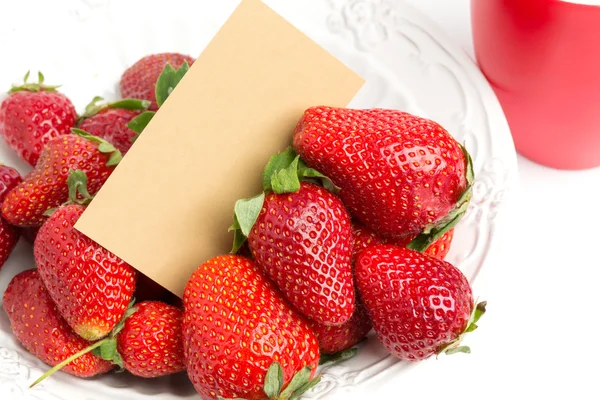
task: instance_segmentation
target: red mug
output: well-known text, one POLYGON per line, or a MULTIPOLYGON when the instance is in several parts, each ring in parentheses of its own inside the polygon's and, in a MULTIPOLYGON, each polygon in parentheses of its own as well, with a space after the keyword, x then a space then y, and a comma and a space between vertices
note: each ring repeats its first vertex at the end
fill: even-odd
POLYGON ((527 158, 545 165, 562 169, 585 169, 600 165, 600 6, 577 4, 556 0, 472 0, 471 6, 475 52, 478 64, 493 87, 505 112, 518 151, 527 158))

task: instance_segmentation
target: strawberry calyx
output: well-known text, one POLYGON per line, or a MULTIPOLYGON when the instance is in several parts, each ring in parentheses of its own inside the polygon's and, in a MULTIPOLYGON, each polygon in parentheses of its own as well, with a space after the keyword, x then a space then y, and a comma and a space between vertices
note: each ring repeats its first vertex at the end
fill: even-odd
POLYGON ((307 166, 291 146, 271 157, 266 165, 263 175, 263 192, 251 198, 235 201, 233 223, 228 230, 234 232, 234 241, 232 253, 236 253, 245 242, 262 209, 266 193, 274 192, 278 194, 293 193, 300 190, 301 182, 319 183, 328 190, 335 192, 337 189, 329 178, 318 171, 307 166))
MULTIPOLYGON (((190 68, 186 60, 178 69, 173 68, 170 63, 167 63, 156 82, 155 93, 156 100, 158 107, 162 106, 169 96, 185 75, 190 68)), ((139 136, 152 119, 156 113, 153 111, 145 111, 131 120, 128 124, 128 128, 138 133, 131 139, 133 143, 139 136)))
POLYGON ((472 312, 469 320, 464 331, 460 334, 458 338, 450 343, 444 346, 438 351, 438 355, 443 353, 449 355, 459 353, 464 353, 468 354, 471 353, 471 348, 467 346, 461 345, 461 343, 467 333, 472 332, 478 328, 477 323, 481 317, 486 311, 487 301, 483 301, 477 303, 472 312))
POLYGON ((151 102, 147 100, 131 99, 133 98, 124 99, 109 103, 97 104, 105 100, 99 96, 95 96, 87 106, 86 105, 85 111, 80 117, 78 121, 78 125, 83 119, 91 117, 106 109, 122 109, 136 111, 144 111, 150 106, 151 102))
POLYGON ((333 354, 321 354, 319 362, 319 365, 332 364, 342 362, 348 360, 352 358, 358 354, 358 347, 354 347, 349 349, 343 350, 333 354))
POLYGON ((38 72, 38 82, 33 83, 28 83, 30 75, 30 70, 25 75, 23 84, 19 86, 14 86, 7 92, 10 94, 22 91, 36 92, 43 91, 54 92, 60 85, 53 86, 45 85, 43 84, 45 79, 44 75, 40 72, 38 72))
POLYGON ((117 350, 117 341, 116 337, 123 328, 126 320, 138 310, 134 307, 135 299, 132 299, 122 319, 121 320, 106 337, 94 343, 64 360, 46 372, 30 385, 29 388, 32 388, 53 374, 80 357, 90 352, 103 359, 109 361, 118 366, 123 370, 123 361, 121 356, 117 350))
POLYGON ((110 143, 105 140, 98 137, 94 136, 87 132, 83 130, 76 128, 72 128, 72 132, 77 135, 85 139, 89 140, 98 145, 98 150, 102 153, 109 155, 109 157, 106 163, 106 166, 115 166, 122 160, 122 156, 121 152, 117 149, 110 143))
MULTIPOLYGON (((87 205, 93 200, 93 196, 88 192, 87 185, 88 180, 85 172, 78 170, 70 170, 67 179, 67 183, 69 195, 69 199, 60 206, 64 206, 72 204, 87 205)), ((49 217, 60 207, 55 207, 47 210, 42 215, 49 217)))
MULTIPOLYGON (((296 373, 286 387, 283 390, 284 378, 283 370, 281 366, 278 362, 273 362, 269 367, 265 376, 263 389, 268 399, 273 400, 294 400, 298 399, 306 392, 318 384, 322 380, 320 376, 310 379, 311 372, 311 368, 307 366, 296 373)), ((244 400, 239 398, 228 399, 218 396, 217 400, 244 400)))
POLYGON ((446 233, 455 227, 467 212, 472 196, 472 191, 474 180, 474 174, 472 158, 465 147, 459 144, 463 152, 466 162, 466 188, 457 202, 454 209, 449 212, 445 217, 431 224, 426 225, 420 234, 409 243, 406 247, 412 250, 423 252, 432 244, 446 233))

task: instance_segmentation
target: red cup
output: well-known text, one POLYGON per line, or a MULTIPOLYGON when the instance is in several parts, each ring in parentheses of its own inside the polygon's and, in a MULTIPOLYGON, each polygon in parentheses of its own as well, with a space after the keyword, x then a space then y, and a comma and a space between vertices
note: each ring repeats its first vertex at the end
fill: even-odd
POLYGON ((471 7, 475 50, 478 64, 492 85, 501 103, 509 123, 517 150, 527 158, 548 166, 564 169, 585 169, 600 165, 600 6, 574 4, 556 0, 472 0, 471 7))

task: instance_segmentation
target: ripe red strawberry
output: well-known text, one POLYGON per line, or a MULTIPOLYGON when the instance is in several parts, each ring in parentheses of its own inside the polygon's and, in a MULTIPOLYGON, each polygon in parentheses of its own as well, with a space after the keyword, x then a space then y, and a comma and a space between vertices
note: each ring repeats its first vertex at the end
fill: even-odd
POLYGON ((156 83, 166 64, 170 64, 173 68, 177 69, 182 66, 185 61, 190 66, 194 63, 194 58, 177 53, 162 53, 145 56, 141 59, 123 73, 120 84, 122 98, 131 98, 151 101, 150 110, 156 111, 158 108, 156 101, 156 83))
MULTIPOLYGON (((0 217, 0 269, 11 254, 19 239, 21 232, 12 226, 4 219, 0 217)), ((4 201, 6 194, 22 181, 22 178, 18 171, 11 167, 1 164, 0 165, 0 202, 4 201)))
POLYGON ((66 96, 56 90, 57 86, 49 86, 43 85, 44 77, 40 72, 38 78, 38 83, 27 83, 29 72, 25 76, 24 84, 18 87, 14 87, 9 91, 9 95, 0 106, 0 133, 12 149, 16 151, 19 156, 33 166, 35 166, 41 154, 46 143, 58 136, 69 134, 77 119, 77 115, 74 106, 66 96))
POLYGON ((149 301, 139 303, 134 306, 136 310, 130 317, 125 320, 123 329, 117 334, 117 349, 121 357, 125 369, 135 375, 146 378, 152 378, 172 374, 186 369, 183 353, 182 334, 182 324, 183 312, 176 307, 160 302, 149 301))
POLYGON ((189 377, 203 399, 225 398, 264 399, 290 399, 292 394, 299 395, 316 383, 318 379, 306 383, 313 374, 319 361, 319 350, 316 337, 304 319, 294 312, 269 280, 263 276, 253 261, 239 256, 227 255, 212 258, 200 266, 192 275, 185 288, 184 299, 183 343, 189 377), (286 388, 279 394, 281 388, 286 388))
MULTIPOLYGON (((364 339, 372 328, 372 325, 365 307, 356 295, 356 303, 354 312, 349 320, 343 324, 338 326, 327 326, 309 320, 309 324, 316 334, 321 352, 329 355, 338 353, 343 351, 349 349, 364 339)), ((352 357, 355 353, 344 356, 345 359, 352 357)))
POLYGON ((427 248, 424 253, 426 254, 443 260, 446 256, 450 250, 451 245, 454 235, 454 229, 452 229, 445 233, 438 239, 427 248))
POLYGON ((135 288, 136 272, 132 267, 110 252, 75 229, 74 225, 83 212, 85 207, 78 204, 71 204, 57 209, 47 220, 39 230, 34 246, 34 256, 41 277, 61 314, 74 331, 87 340, 97 340, 107 335, 124 316, 132 297, 135 288))
POLYGON ((100 139, 87 134, 81 130, 76 130, 77 134, 61 136, 50 141, 46 146, 35 169, 18 185, 7 194, 2 206, 2 216, 13 225, 24 227, 32 227, 41 226, 45 219, 44 213, 48 210, 59 206, 68 200, 69 194, 67 179, 71 170, 81 170, 88 176, 88 188, 91 194, 95 194, 108 178, 121 158, 121 153, 111 145, 100 139))
POLYGON ((409 246, 413 249, 423 251, 440 236, 455 225, 466 211, 470 199, 473 174, 470 158, 464 148, 458 143, 437 123, 399 111, 378 109, 360 110, 326 107, 314 107, 305 111, 296 128, 294 138, 294 147, 307 164, 326 175, 341 189, 340 196, 352 214, 366 226, 381 235, 395 241, 414 240, 409 246))
POLYGON ((299 312, 317 322, 328 325, 339 325, 349 320, 354 310, 354 293, 351 268, 352 235, 350 220, 347 212, 340 200, 325 189, 310 183, 302 183, 300 189, 294 193, 272 194, 266 195, 262 209, 248 237, 249 247, 256 262, 277 285, 284 295, 299 312))
POLYGON ((79 128, 114 145, 124 156, 132 145, 137 133, 132 130, 128 127, 129 122, 140 114, 140 112, 148 108, 150 102, 146 100, 127 99, 111 103, 99 105, 98 102, 103 99, 100 97, 95 97, 87 107, 80 123, 79 128))
MULTIPOLYGON (((70 357, 89 346, 90 344, 75 333, 61 316, 46 289, 39 275, 37 270, 27 270, 15 276, 11 281, 4 294, 3 301, 3 306, 9 318, 12 330, 16 338, 28 351, 47 364, 53 366, 70 357)), ((64 371, 70 374, 81 377, 89 377, 109 371, 113 368, 112 364, 99 358, 92 354, 85 354, 64 366, 64 371)))
POLYGON ((353 246, 353 250, 352 257, 353 261, 359 253, 363 250, 370 246, 380 244, 384 244, 385 240, 369 229, 356 222, 352 223, 353 246))
POLYGON ((466 278, 457 268, 442 260, 405 248, 389 245, 378 245, 370 247, 359 254, 355 264, 357 285, 378 337, 381 342, 390 353, 403 360, 421 360, 444 351, 451 353, 460 351, 469 352, 468 347, 458 347, 464 333, 474 330, 478 319, 485 310, 485 301, 474 306, 471 288, 466 278))

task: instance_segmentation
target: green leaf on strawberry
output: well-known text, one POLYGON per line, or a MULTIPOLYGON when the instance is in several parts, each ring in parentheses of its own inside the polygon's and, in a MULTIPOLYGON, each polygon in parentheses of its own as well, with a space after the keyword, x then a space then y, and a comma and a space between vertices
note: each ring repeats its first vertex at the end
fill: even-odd
POLYGON ((244 243, 259 215, 263 205, 265 197, 265 193, 264 192, 252 198, 239 200, 235 203, 234 210, 234 222, 228 231, 234 231, 234 244, 232 249, 232 253, 236 253, 244 243))
POLYGON ((459 353, 463 353, 468 354, 472 352, 469 347, 460 345, 466 334, 475 330, 478 328, 477 323, 481 317, 486 311, 487 301, 483 301, 477 303, 472 312, 470 318, 464 331, 460 335, 457 339, 445 346, 438 351, 438 355, 443 353, 449 355, 459 353))
POLYGON ((150 111, 146 111, 133 118, 128 124, 128 128, 132 130, 138 134, 131 139, 134 143, 135 141, 153 118, 156 112, 150 111))
POLYGON ((118 109, 135 110, 144 111, 150 106, 151 102, 147 100, 131 99, 125 99, 119 100, 111 103, 97 104, 105 99, 99 96, 95 96, 90 103, 86 106, 85 111, 80 117, 78 123, 80 123, 83 119, 91 117, 97 114, 105 109, 118 109))
POLYGON ((445 217, 434 223, 425 226, 422 232, 406 246, 409 249, 421 252, 425 251, 428 247, 441 237, 447 232, 454 228, 466 213, 468 209, 472 195, 472 189, 474 181, 474 174, 472 158, 464 146, 459 145, 463 152, 466 162, 466 188, 456 204, 455 208, 451 211, 445 217))
POLYGON ((72 132, 77 135, 81 137, 91 141, 96 144, 98 144, 98 148, 101 153, 109 154, 109 158, 106 163, 107 166, 115 166, 122 160, 122 156, 121 152, 117 149, 110 143, 105 140, 90 134, 89 133, 77 128, 72 128, 72 132))
POLYGON ((179 69, 174 69, 169 62, 167 63, 164 68, 156 83, 156 100, 159 107, 162 106, 168 97, 183 78, 190 68, 186 60, 179 69))
POLYGON ((45 79, 44 75, 40 72, 38 72, 38 82, 34 83, 28 83, 29 78, 30 74, 29 70, 24 77, 24 83, 19 86, 13 86, 8 92, 9 94, 21 91, 39 92, 40 91, 54 92, 60 85, 53 86, 43 85, 45 79))

